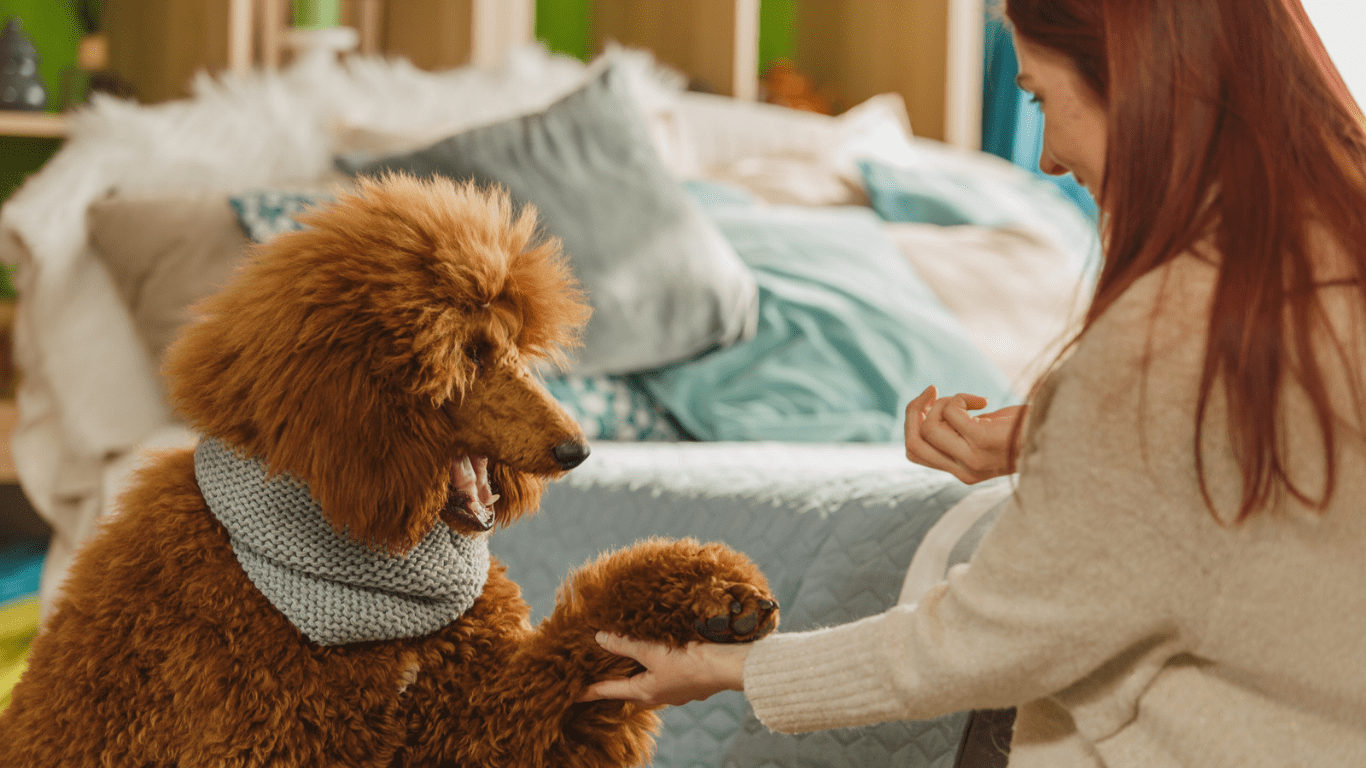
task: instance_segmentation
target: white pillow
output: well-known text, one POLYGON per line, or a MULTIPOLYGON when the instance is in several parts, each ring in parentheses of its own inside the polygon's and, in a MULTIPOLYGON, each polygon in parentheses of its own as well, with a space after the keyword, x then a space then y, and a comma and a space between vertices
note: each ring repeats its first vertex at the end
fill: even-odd
POLYGON ((899 94, 889 93, 873 97, 835 118, 773 105, 697 94, 682 94, 678 100, 677 112, 703 178, 738 185, 768 203, 807 205, 864 205, 869 202, 855 161, 868 157, 899 165, 911 162, 915 155, 905 103, 899 94))

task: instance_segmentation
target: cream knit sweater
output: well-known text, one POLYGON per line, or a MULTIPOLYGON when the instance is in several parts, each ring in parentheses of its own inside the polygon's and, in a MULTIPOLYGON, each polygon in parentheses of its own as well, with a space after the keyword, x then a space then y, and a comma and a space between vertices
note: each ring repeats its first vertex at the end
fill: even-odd
MULTIPOLYGON (((1015 496, 970 563, 956 568, 921 600, 845 626, 772 636, 755 644, 744 667, 745 691, 759 719, 774 730, 794 732, 936 716, 965 709, 1019 706, 1010 766, 1124 766, 1145 767, 1366 766, 1366 448, 1360 436, 1339 429, 1338 489, 1326 514, 1312 512, 1285 498, 1238 526, 1216 523, 1201 499, 1194 467, 1194 416, 1214 268, 1188 255, 1140 280, 1098 321, 1044 387, 1033 408, 1015 496)), ((1207 477, 1217 505, 1225 513, 1237 506, 1241 480, 1227 440, 1223 403, 1212 398, 1206 437, 1207 477)), ((1317 431, 1301 391, 1286 387, 1291 459, 1298 479, 1320 488, 1323 474, 1317 431)), ((1342 289, 1327 289, 1335 326, 1359 360, 1366 360, 1366 336, 1342 289)), ((1338 366, 1333 390, 1345 398, 1345 376, 1338 366)))

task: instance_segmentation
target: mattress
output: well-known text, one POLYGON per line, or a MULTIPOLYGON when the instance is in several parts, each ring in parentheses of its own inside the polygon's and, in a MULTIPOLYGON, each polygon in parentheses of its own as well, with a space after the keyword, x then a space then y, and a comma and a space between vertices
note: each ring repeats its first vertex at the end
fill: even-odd
MULTIPOLYGON (((547 488, 539 514, 492 536, 492 553, 506 563, 539 621, 553 608, 555 590, 570 570, 605 552, 649 536, 685 537, 724 542, 748 555, 763 569, 781 605, 781 629, 792 632, 843 623, 881 612, 898 601, 914 554, 935 524, 971 490, 947 474, 909 464, 900 445, 760 443, 595 443, 589 461, 547 488)), ((654 768, 741 768, 854 767, 946 768, 952 765, 969 715, 959 712, 923 722, 899 722, 791 736, 771 732, 757 721, 741 692, 726 692, 706 701, 662 710, 664 724, 653 763, 654 768)))

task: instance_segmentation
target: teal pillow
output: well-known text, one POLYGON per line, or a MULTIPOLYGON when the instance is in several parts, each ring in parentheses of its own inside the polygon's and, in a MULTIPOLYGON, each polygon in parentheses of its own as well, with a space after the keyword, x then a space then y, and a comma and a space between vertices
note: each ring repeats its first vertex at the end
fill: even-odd
POLYGON ((597 77, 542 112, 466 131, 417 151, 368 162, 352 157, 338 157, 337 166, 352 175, 404 171, 420 176, 438 175, 505 186, 517 202, 536 205, 545 231, 562 239, 566 254, 594 309, 572 371, 579 374, 628 373, 671 363, 752 335, 757 316, 757 290, 753 278, 732 248, 661 163, 629 91, 624 72, 610 65, 597 77))
POLYGON ((875 161, 861 160, 858 164, 873 208, 886 221, 924 223, 946 226, 974 224, 993 225, 1004 223, 1004 219, 994 207, 983 205, 976 195, 977 182, 967 173, 940 170, 932 172, 899 168, 875 161))

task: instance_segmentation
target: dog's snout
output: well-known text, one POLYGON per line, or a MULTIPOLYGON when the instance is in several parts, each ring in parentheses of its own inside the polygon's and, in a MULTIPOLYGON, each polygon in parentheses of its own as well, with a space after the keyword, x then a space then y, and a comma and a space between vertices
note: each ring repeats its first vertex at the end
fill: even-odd
POLYGON ((587 443, 583 442, 570 440, 561 443, 555 446, 552 451, 555 461, 565 470, 570 470, 581 464, 590 455, 590 449, 587 443))

